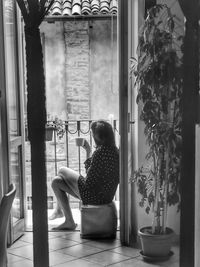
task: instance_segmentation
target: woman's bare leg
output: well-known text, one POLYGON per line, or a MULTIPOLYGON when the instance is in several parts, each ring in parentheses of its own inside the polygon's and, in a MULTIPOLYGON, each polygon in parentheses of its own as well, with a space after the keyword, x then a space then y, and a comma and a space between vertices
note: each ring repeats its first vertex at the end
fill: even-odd
POLYGON ((48 217, 49 220, 53 220, 57 218, 62 218, 64 215, 62 210, 57 201, 56 206, 56 208, 55 209, 51 215, 51 216, 48 217))
MULTIPOLYGON (((78 190, 77 180, 78 181, 79 174, 68 168, 61 168, 59 171, 58 175, 52 182, 52 188, 57 198, 58 204, 57 206, 59 210, 60 208, 61 207, 65 217, 65 222, 57 227, 53 229, 60 230, 73 230, 77 227, 73 219, 68 197, 66 193, 67 193, 77 198, 80 198, 78 190)), ((57 209, 53 212, 56 214, 58 210, 57 209)))

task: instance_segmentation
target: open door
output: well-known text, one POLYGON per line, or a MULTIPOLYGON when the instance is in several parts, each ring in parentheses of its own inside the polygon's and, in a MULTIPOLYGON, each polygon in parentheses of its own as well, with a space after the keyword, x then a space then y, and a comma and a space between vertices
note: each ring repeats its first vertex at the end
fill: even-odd
POLYGON ((133 170, 137 167, 137 147, 138 143, 137 138, 138 134, 137 127, 137 118, 138 118, 136 102, 135 100, 136 96, 132 86, 132 80, 130 74, 130 57, 136 57, 136 52, 138 37, 138 32, 139 26, 144 16, 144 1, 138 0, 126 0, 128 1, 121 0, 119 3, 119 86, 120 118, 120 193, 120 228, 121 242, 126 245, 130 245, 137 241, 137 215, 135 205, 135 187, 129 183, 129 179, 133 170))
POLYGON ((3 180, 3 188, 2 193, 4 194, 7 190, 9 184, 14 183, 16 187, 16 195, 13 204, 11 215, 10 231, 9 234, 8 243, 11 244, 23 233, 24 229, 24 149, 23 109, 22 92, 22 83, 19 77, 22 77, 22 73, 20 73, 21 63, 21 56, 19 48, 20 46, 19 40, 18 23, 19 19, 17 16, 17 11, 15 1, 3 0, 0 4, 1 28, 1 35, 3 41, 1 45, 2 64, 1 73, 1 131, 2 141, 1 146, 3 153, 1 163, 3 167, 1 174, 1 180, 3 180))

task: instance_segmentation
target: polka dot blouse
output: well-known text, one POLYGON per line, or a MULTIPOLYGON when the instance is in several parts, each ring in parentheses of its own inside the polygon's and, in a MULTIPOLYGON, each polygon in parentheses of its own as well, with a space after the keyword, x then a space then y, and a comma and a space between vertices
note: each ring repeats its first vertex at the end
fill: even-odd
POLYGON ((94 152, 91 158, 88 158, 85 162, 86 173, 86 177, 80 176, 78 182, 79 191, 84 205, 89 204, 94 205, 107 204, 112 201, 116 191, 119 181, 119 152, 117 148, 113 146, 106 146, 102 145, 97 148, 94 152))

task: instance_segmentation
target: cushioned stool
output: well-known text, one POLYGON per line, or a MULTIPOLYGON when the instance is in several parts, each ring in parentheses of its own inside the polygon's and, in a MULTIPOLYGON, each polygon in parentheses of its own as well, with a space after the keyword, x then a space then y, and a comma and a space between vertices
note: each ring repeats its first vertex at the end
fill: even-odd
POLYGON ((117 212, 116 207, 114 202, 104 205, 82 205, 81 208, 81 229, 80 234, 82 238, 115 238, 116 236, 117 224, 117 212))

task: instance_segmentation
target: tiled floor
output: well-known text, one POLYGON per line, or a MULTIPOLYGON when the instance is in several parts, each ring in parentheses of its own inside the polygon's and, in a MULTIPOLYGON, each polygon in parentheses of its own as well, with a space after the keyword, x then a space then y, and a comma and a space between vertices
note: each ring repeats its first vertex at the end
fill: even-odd
MULTIPOLYGON (((80 214, 80 209, 76 207, 77 208, 73 208, 71 207, 72 212, 74 220, 78 226, 78 228, 76 229, 80 230, 80 225, 81 221, 80 214)), ((26 213, 26 228, 28 231, 32 231, 32 222, 33 224, 32 215, 32 210, 27 210, 26 213)), ((50 231, 52 228, 57 226, 63 223, 65 219, 62 217, 63 218, 59 218, 52 220, 48 220, 48 227, 50 231)), ((118 226, 120 225, 119 216, 119 201, 115 200, 115 204, 117 209, 118 219, 118 226)), ((52 209, 48 209, 48 219, 51 216, 54 210, 52 209)))
MULTIPOLYGON (((49 232, 49 251, 50 266, 61 267, 95 267, 106 266, 121 267, 125 266, 138 267, 151 267, 155 266, 170 267, 179 267, 179 250, 176 246, 172 248, 174 254, 168 261, 164 262, 150 263, 144 262, 140 254, 140 250, 138 249, 122 246, 119 239, 119 232, 115 240, 93 240, 81 239, 79 230, 72 232, 49 232)), ((33 267, 32 232, 26 232, 23 236, 8 249, 8 267, 33 267)))

